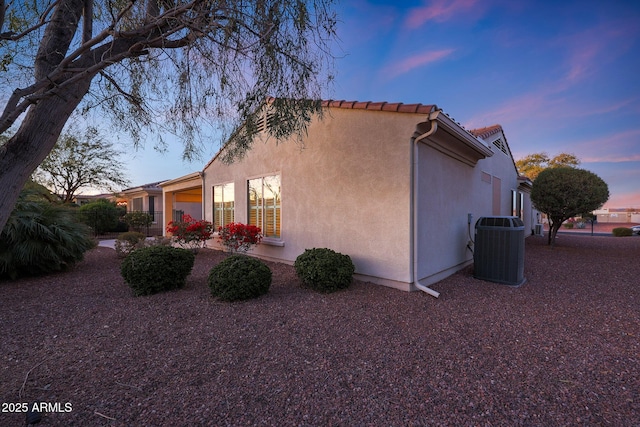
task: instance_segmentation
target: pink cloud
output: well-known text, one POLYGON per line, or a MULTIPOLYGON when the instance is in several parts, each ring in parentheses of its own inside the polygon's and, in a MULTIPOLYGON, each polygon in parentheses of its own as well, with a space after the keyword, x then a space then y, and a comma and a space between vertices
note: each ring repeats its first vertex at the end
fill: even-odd
POLYGON ((565 65, 567 69, 565 76, 566 84, 576 84, 596 73, 603 65, 626 53, 638 36, 638 28, 636 22, 620 21, 609 22, 572 34, 556 39, 553 44, 567 50, 565 65))
POLYGON ((603 208, 640 208, 640 192, 627 192, 623 193, 611 194, 609 200, 604 204, 603 208))
POLYGON ((553 119, 566 119, 587 117, 611 113, 629 109, 637 104, 637 98, 630 98, 607 104, 600 103, 590 106, 563 94, 568 89, 563 82, 557 82, 507 100, 493 108, 484 110, 469 120, 464 124, 466 128, 471 129, 485 126, 489 123, 499 123, 506 124, 525 121, 530 122, 534 116, 536 120, 553 119))
POLYGON ((581 157, 583 162, 587 163, 598 162, 610 162, 614 163, 640 161, 640 129, 634 129, 603 136, 594 140, 585 141, 575 145, 575 149, 584 154, 581 157))
POLYGON ((478 128, 495 123, 507 124, 520 121, 524 119, 529 119, 534 116, 538 119, 550 118, 553 115, 550 110, 551 101, 547 92, 539 91, 524 94, 520 96, 507 100, 500 105, 492 109, 488 109, 473 117, 463 125, 468 129, 478 128))
POLYGON ((406 21, 406 25, 410 28, 416 28, 429 21, 436 21, 441 22, 446 21, 459 14, 469 12, 473 10, 479 2, 476 0, 432 0, 422 7, 414 8, 409 11, 409 15, 406 21))
POLYGON ((425 65, 439 61, 451 55, 456 50, 452 49, 442 49, 444 50, 429 51, 408 57, 400 61, 395 62, 382 70, 382 73, 391 78, 393 78, 425 65))
POLYGON ((604 47, 593 44, 592 45, 582 46, 572 53, 569 59, 568 64, 569 69, 566 76, 568 83, 573 83, 581 80, 593 71, 593 66, 598 55, 604 47))

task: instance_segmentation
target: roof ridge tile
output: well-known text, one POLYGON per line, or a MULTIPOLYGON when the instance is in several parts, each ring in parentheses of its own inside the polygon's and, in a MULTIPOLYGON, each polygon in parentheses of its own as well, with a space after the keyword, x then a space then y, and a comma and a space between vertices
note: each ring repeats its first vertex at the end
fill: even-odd
POLYGON ((405 104, 400 102, 396 103, 391 103, 383 101, 379 102, 365 101, 328 100, 327 100, 323 100, 321 103, 322 107, 332 108, 353 109, 358 109, 374 111, 381 111, 407 113, 428 114, 438 109, 435 104, 421 104, 423 103, 405 104))
POLYGON ((484 139, 499 132, 503 131, 502 125, 498 124, 493 125, 481 128, 473 129, 469 130, 470 133, 477 137, 484 139))

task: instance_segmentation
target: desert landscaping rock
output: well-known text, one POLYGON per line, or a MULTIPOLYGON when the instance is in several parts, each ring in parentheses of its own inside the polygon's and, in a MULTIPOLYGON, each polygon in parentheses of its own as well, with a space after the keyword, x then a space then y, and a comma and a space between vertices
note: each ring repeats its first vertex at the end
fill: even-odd
MULTIPOLYGON (((206 281, 207 273, 225 254, 210 250, 201 250, 184 289, 136 298, 120 276, 120 261, 112 249, 101 247, 91 250, 84 261, 67 273, 0 283, 0 358, 0 403, 40 402, 61 404, 43 415, 39 426, 422 426, 639 426, 640 418, 640 238, 597 237, 562 234, 553 250, 542 237, 526 239, 525 268, 526 284, 516 288, 473 279, 470 267, 432 286, 442 295, 438 300, 421 292, 409 293, 356 281, 348 290, 322 295, 301 287, 292 266, 268 262, 274 277, 269 293, 257 299, 235 303, 221 303, 211 297, 206 281)), ((24 426, 25 413, 0 412, 0 426, 24 426)))

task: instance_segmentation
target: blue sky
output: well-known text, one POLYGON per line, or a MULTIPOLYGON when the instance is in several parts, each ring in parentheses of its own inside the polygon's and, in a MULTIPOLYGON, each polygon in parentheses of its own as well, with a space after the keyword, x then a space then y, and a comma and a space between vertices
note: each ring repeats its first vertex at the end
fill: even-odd
MULTIPOLYGON (((640 23, 640 1, 563 1, 455 0, 393 1, 353 0, 338 4, 340 48, 335 51, 337 78, 334 87, 327 91, 326 99, 435 104, 468 129, 501 124, 516 160, 534 152, 546 152, 552 156, 561 152, 573 153, 582 160, 581 167, 593 171, 608 183, 611 195, 606 207, 640 207, 640 23)), ((201 169, 213 153, 214 147, 206 148, 202 160, 189 163, 177 162, 182 147, 173 147, 164 155, 155 152, 149 146, 129 161, 129 175, 134 185, 176 177, 201 169)))

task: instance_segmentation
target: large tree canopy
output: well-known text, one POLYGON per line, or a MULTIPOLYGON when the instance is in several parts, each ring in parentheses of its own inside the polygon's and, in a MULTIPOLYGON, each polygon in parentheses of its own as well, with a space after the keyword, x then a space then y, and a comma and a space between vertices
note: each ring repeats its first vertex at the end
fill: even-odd
POLYGON ((549 157, 548 153, 543 152, 530 154, 516 161, 516 166, 520 174, 525 176, 534 181, 540 173, 547 168, 560 167, 576 167, 580 165, 580 160, 575 155, 567 153, 561 153, 553 157, 549 157))
POLYGON ((0 75, 3 107, 0 113, 0 136, 15 124, 18 130, 0 148, 0 225, 2 229, 24 183, 53 148, 68 119, 77 110, 94 111, 96 106, 109 113, 117 128, 129 131, 136 142, 153 123, 160 146, 162 135, 170 132, 183 139, 186 158, 195 153, 198 129, 214 123, 233 137, 227 151, 237 157, 249 148, 254 133, 262 127, 264 101, 270 97, 268 116, 268 132, 276 138, 303 133, 312 115, 320 112, 321 91, 330 79, 331 63, 330 48, 335 39, 335 19, 332 0, 35 0, 24 2, 0 0, 0 75))
POLYGON ((86 188, 101 189, 114 193, 129 184, 126 174, 120 159, 123 153, 117 151, 111 142, 105 140, 96 128, 88 127, 84 136, 78 137, 69 133, 63 133, 50 153, 36 170, 33 176, 34 181, 50 189, 62 199, 65 203, 73 201, 79 190, 86 188))
POLYGON ((546 214, 550 223, 550 229, 548 237, 548 243, 553 245, 558 230, 563 222, 579 214, 586 214, 602 206, 609 199, 609 192, 607 184, 595 174, 586 170, 567 167, 554 167, 543 170, 534 182, 531 193, 531 199, 536 209, 546 214))

